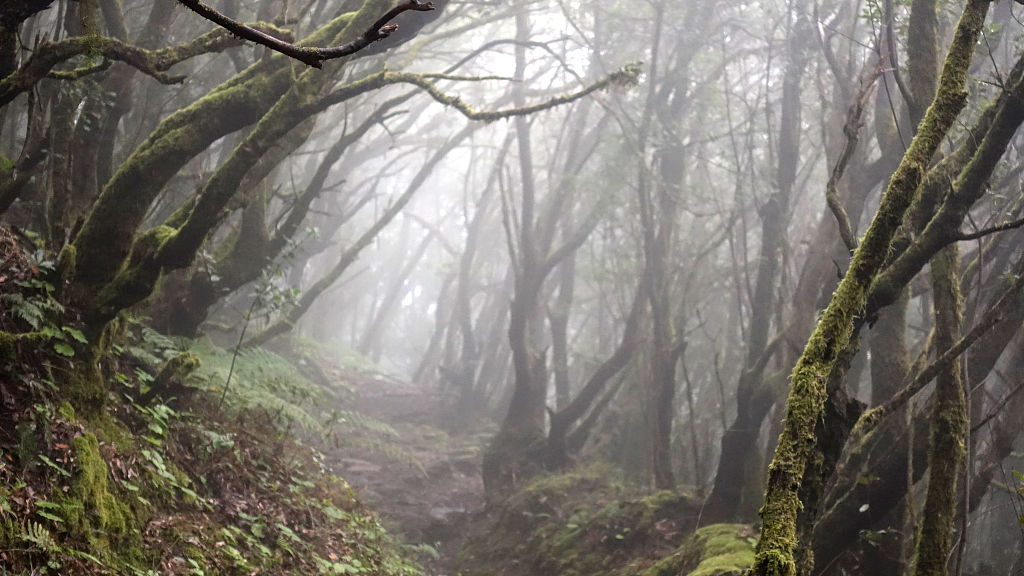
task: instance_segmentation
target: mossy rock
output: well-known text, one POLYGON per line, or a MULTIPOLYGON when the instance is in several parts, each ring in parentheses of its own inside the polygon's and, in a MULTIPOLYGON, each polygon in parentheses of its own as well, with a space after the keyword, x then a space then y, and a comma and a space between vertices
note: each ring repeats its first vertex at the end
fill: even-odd
POLYGON ((742 576, 753 563, 756 541, 755 534, 751 526, 740 524, 716 524, 701 528, 687 538, 675 553, 663 559, 643 572, 638 576, 742 576))

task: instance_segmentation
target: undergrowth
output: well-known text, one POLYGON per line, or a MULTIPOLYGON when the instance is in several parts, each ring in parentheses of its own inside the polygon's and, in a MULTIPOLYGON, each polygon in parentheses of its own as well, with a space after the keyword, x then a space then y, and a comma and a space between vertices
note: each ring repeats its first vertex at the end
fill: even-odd
POLYGON ((58 305, 48 263, 26 252, 33 247, 5 234, 0 249, 20 251, 0 267, 0 332, 3 336, 0 359, 0 575, 149 575, 346 574, 411 576, 419 573, 345 481, 333 475, 319 449, 355 433, 381 443, 394 432, 386 425, 341 409, 344 390, 312 382, 289 359, 258 349, 239 353, 230 369, 233 354, 206 343, 167 338, 148 328, 143 318, 124 317, 115 322, 101 343, 85 341, 73 313, 58 305), (70 394, 84 383, 101 392, 98 398, 70 394), (225 395, 226 368, 234 373, 225 395))
POLYGON ((675 550, 698 522, 700 506, 698 500, 684 493, 665 491, 643 495, 625 486, 606 466, 593 465, 566 473, 540 476, 530 481, 494 510, 463 546, 459 560, 460 569, 468 576, 525 576, 535 574, 556 574, 563 576, 635 576, 645 567, 675 550))
POLYGON ((295 358, 290 359, 264 348, 248 348, 237 350, 219 348, 206 339, 193 342, 190 349, 200 360, 199 368, 189 377, 189 384, 216 396, 224 409, 233 414, 261 413, 269 416, 275 426, 286 432, 331 445, 356 445, 418 467, 418 461, 406 452, 397 441, 398 434, 389 424, 344 407, 353 394, 341 379, 327 377, 319 365, 322 349, 296 344, 290 351, 295 358))

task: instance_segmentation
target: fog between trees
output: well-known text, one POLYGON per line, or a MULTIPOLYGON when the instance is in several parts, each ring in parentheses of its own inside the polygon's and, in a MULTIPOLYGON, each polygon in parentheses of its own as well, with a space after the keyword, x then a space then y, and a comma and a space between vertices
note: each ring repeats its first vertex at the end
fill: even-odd
MULTIPOLYGON (((5 398, 4 479, 0 558, 27 575, 51 560, 50 573, 247 573, 372 573, 559 574, 746 574, 761 576, 865 574, 1020 574, 1024 569, 1020 440, 1024 414, 1024 253, 1020 123, 1024 120, 1024 6, 1011 0, 807 1, 494 2, 339 0, 33 0, 0 3, 0 297, 0 390, 5 398), (307 557, 270 543, 231 544, 245 561, 185 551, 153 527, 199 501, 224 529, 255 526, 253 507, 228 507, 228 492, 251 505, 270 480, 216 484, 217 458, 186 438, 205 429, 238 443, 248 417, 311 452, 309 468, 351 479, 398 537, 356 564, 326 557, 338 541, 310 543, 307 557), (139 441, 147 424, 165 428, 157 455, 181 468, 171 503, 148 496, 118 523, 97 512, 105 498, 122 499, 141 472, 117 472, 124 461, 159 469, 139 441), (95 453, 104 487, 82 489, 83 519, 67 512, 38 535, 38 500, 62 506, 60 478, 33 449, 74 479, 63 494, 78 494, 87 454, 95 453), (638 519, 608 521, 608 503, 646 502, 664 498, 638 519), (370 463, 382 455, 425 471, 424 480, 400 478, 370 463), (736 524, 728 554, 701 527, 736 524), (397 541, 437 551, 417 567, 397 541), (587 490, 596 466, 616 488, 587 490), (134 440, 117 446, 108 433, 112 419, 134 440), (479 537, 506 531, 529 545, 479 537)), ((289 531, 306 501, 289 501, 278 515, 289 531)), ((272 451, 254 440, 246 470, 272 451)), ((200 528, 184 526, 180 538, 208 539, 200 528)))

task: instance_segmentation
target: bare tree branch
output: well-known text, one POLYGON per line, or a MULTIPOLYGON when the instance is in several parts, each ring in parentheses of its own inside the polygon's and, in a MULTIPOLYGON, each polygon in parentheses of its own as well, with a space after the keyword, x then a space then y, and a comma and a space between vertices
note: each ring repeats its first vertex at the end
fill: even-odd
POLYGON ((204 18, 213 22, 240 38, 257 43, 315 68, 321 68, 324 61, 344 57, 362 50, 374 42, 387 37, 397 29, 397 25, 388 23, 400 14, 407 11, 430 11, 436 9, 432 2, 421 2, 417 0, 407 0, 391 9, 358 38, 340 46, 324 48, 299 46, 271 35, 263 31, 232 19, 198 0, 177 0, 182 4, 204 18))
POLYGON ((882 72, 882 63, 880 60, 873 73, 862 82, 859 90, 849 108, 846 121, 843 130, 846 140, 839 158, 833 168, 826 186, 826 201, 836 220, 840 234, 846 248, 852 252, 857 248, 858 241, 851 225, 849 217, 843 206, 838 193, 838 183, 844 174, 847 166, 854 153, 859 142, 859 133, 862 123, 861 118, 866 101, 870 94, 874 82, 882 72))
MULTIPOLYGON (((966 241, 975 240, 998 232, 1016 229, 1024 225, 1024 218, 1004 223, 977 231, 972 233, 962 233, 955 239, 959 241, 966 241)), ((1024 2, 1024 0, 1020 0, 1019 1, 1024 2)))

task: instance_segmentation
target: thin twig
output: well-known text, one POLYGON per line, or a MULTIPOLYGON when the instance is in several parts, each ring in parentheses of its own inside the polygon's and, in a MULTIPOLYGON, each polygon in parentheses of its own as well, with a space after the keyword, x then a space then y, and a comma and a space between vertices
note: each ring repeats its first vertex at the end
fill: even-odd
POLYGON ((240 352, 244 338, 254 310, 258 306, 262 296, 258 293, 254 298, 245 316, 245 320, 237 343, 234 349, 231 362, 223 391, 218 404, 218 412, 222 408, 232 377, 236 363, 237 358, 240 352))
POLYGON ((997 416, 1009 400, 1024 388, 1024 381, 1020 381, 1015 387, 1002 397, 998 403, 994 406, 985 417, 971 428, 971 433, 973 434, 979 430, 996 416, 997 416))
POLYGON ((1003 231, 1015 229, 1024 226, 1024 218, 1020 219, 998 225, 971 233, 961 233, 955 237, 957 241, 967 241, 979 239, 985 236, 1003 231))

